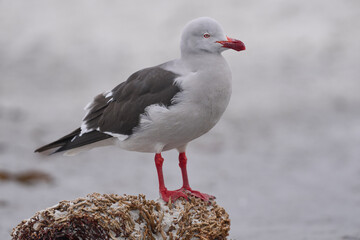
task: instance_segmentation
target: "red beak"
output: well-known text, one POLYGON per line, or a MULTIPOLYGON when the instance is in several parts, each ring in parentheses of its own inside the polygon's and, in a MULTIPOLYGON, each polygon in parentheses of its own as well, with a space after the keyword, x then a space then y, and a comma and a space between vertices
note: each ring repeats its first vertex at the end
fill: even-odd
POLYGON ((244 43, 242 41, 235 39, 234 39, 227 37, 227 41, 217 41, 217 43, 219 43, 223 45, 222 47, 229 48, 237 51, 241 51, 246 49, 244 43))

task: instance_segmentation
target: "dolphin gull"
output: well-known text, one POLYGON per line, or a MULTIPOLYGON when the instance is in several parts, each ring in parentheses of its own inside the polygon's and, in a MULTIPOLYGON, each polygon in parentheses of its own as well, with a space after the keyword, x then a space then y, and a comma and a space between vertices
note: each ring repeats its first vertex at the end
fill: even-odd
POLYGON ((180 58, 152 67, 140 70, 131 75, 126 81, 121 83, 112 90, 98 95, 85 107, 86 113, 81 126, 69 134, 51 143, 39 148, 34 152, 43 152, 51 149, 55 149, 54 153, 65 151, 65 154, 70 155, 99 146, 115 145, 123 149, 133 151, 155 153, 155 163, 158 175, 160 196, 167 202, 171 197, 173 201, 180 197, 188 198, 186 193, 200 198, 206 201, 215 197, 193 190, 189 184, 186 167, 187 159, 185 153, 187 144, 210 130, 219 120, 228 105, 231 93, 231 72, 227 63, 221 54, 224 50, 231 49, 238 51, 245 50, 245 46, 243 42, 226 36, 218 22, 208 17, 201 17, 191 21, 184 27, 181 38, 181 54, 180 58), (175 148, 179 153, 179 165, 181 169, 183 185, 179 190, 169 191, 165 186, 162 168, 163 160, 161 153, 175 148))

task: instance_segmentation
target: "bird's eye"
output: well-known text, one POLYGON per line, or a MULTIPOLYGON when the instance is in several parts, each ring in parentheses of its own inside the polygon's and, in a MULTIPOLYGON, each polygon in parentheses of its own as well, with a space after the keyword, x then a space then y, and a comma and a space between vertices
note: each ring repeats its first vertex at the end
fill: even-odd
POLYGON ((210 34, 208 33, 206 33, 202 36, 205 38, 209 38, 210 36, 210 34))

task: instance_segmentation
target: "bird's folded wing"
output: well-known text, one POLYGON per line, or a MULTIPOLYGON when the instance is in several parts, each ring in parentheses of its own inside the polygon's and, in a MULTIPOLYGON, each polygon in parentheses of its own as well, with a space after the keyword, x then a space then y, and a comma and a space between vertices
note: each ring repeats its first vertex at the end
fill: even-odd
POLYGON ((95 130, 109 134, 114 134, 131 135, 135 127, 139 126, 140 116, 145 112, 145 108, 151 105, 156 104, 162 105, 167 107, 171 105, 173 97, 180 91, 180 87, 175 84, 175 80, 178 75, 172 72, 165 70, 160 67, 153 67, 141 70, 131 75, 128 80, 120 84, 111 91, 100 95, 96 96, 93 102, 89 104, 86 110, 88 111, 83 120, 82 132, 87 132, 95 130))

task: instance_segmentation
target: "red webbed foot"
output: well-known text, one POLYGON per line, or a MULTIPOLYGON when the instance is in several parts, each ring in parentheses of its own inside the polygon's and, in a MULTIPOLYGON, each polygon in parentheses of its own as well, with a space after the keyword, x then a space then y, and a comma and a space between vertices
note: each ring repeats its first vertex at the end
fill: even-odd
POLYGON ((200 191, 193 190, 189 187, 183 187, 180 189, 176 191, 181 191, 188 194, 188 195, 196 197, 202 199, 202 200, 207 202, 216 198, 215 196, 204 193, 198 192, 200 191))
POLYGON ((165 189, 160 191, 161 196, 164 201, 167 202, 171 199, 171 201, 175 201, 179 198, 183 197, 183 198, 188 200, 189 196, 193 196, 201 199, 206 202, 207 202, 216 198, 214 196, 204 193, 198 192, 200 191, 192 190, 190 187, 186 188, 183 187, 179 189, 172 191, 165 189))
POLYGON ((155 156, 155 162, 158 174, 160 194, 162 199, 167 202, 171 199, 171 201, 176 201, 178 198, 183 197, 183 198, 188 200, 189 196, 193 196, 201 199, 206 202, 207 202, 216 198, 214 196, 203 193, 193 190, 190 188, 186 169, 187 159, 185 153, 186 152, 183 152, 179 154, 179 165, 181 169, 183 181, 183 187, 177 190, 171 191, 167 190, 165 186, 162 168, 163 163, 164 159, 162 158, 161 153, 157 153, 155 156))
POLYGON ((169 202, 170 199, 170 197, 172 202, 176 201, 178 198, 183 197, 184 199, 188 199, 188 196, 182 191, 176 190, 172 191, 165 189, 161 190, 160 189, 160 194, 162 199, 166 202, 169 202))

